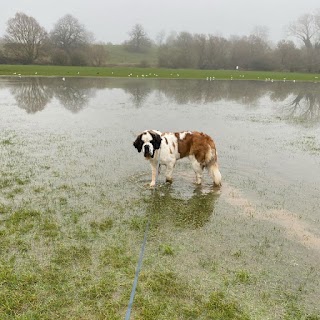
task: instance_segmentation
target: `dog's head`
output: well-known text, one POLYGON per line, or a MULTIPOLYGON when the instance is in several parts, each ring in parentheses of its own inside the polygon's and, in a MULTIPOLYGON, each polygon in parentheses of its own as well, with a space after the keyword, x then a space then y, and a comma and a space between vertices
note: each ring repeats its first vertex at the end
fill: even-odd
POLYGON ((161 148, 160 147, 162 138, 161 137, 161 132, 154 130, 146 130, 137 136, 136 140, 133 143, 134 147, 138 150, 139 154, 142 150, 145 158, 148 159, 153 158, 156 150, 161 148))

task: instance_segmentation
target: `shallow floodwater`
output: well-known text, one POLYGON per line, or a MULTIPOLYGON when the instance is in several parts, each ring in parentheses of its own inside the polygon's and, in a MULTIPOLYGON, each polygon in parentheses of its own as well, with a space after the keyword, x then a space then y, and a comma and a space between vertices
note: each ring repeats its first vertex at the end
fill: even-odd
MULTIPOLYGON (((0 191, 0 204, 17 207, 24 203, 33 204, 36 208, 50 207, 55 203, 67 202, 69 210, 77 208, 90 208, 90 214, 83 216, 83 223, 106 214, 104 202, 117 201, 125 204, 118 216, 124 220, 131 216, 156 215, 157 230, 152 230, 146 255, 150 255, 160 242, 167 243, 177 251, 170 262, 175 271, 187 278, 194 279, 201 288, 225 285, 240 269, 256 279, 243 289, 240 284, 231 290, 235 296, 252 301, 252 315, 266 314, 260 319, 275 319, 285 307, 280 297, 279 307, 272 298, 287 290, 298 297, 298 305, 309 313, 319 314, 320 278, 319 269, 320 259, 320 83, 233 81, 120 79, 68 78, 64 81, 60 78, 0 78, 0 176, 2 180, 0 191), (169 131, 195 130, 206 132, 215 139, 223 181, 221 190, 213 189, 207 174, 202 188, 194 185, 194 175, 187 159, 178 162, 174 172, 172 185, 165 185, 163 173, 160 173, 158 189, 154 192, 147 187, 151 177, 149 165, 132 145, 136 135, 146 129, 169 131), (261 292, 268 292, 270 296, 264 294, 262 299, 270 308, 255 310, 254 306, 261 292), (7 181, 17 175, 24 182, 19 190, 7 181), (212 265, 218 271, 212 275, 212 265)), ((40 247, 34 255, 41 255, 40 247)), ((137 240, 136 248, 138 257, 139 244, 137 240)))

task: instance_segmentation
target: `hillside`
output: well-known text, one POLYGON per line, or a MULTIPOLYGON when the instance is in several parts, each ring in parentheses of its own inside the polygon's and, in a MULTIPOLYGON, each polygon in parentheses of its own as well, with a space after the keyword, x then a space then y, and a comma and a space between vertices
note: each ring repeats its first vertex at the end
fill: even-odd
POLYGON ((135 53, 129 52, 121 45, 115 45, 109 44, 105 46, 107 47, 108 53, 107 65, 116 65, 123 66, 134 65, 139 66, 137 65, 146 66, 157 66, 157 48, 150 48, 147 53, 135 53))

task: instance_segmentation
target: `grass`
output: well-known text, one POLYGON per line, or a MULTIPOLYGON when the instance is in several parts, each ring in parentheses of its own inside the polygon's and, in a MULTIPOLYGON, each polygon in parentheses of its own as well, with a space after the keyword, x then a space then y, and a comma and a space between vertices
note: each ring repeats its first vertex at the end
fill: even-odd
POLYGON ((296 141, 290 143, 291 146, 296 146, 303 150, 303 151, 308 152, 312 154, 319 154, 320 152, 320 145, 319 145, 315 136, 304 136, 302 140, 296 141))
POLYGON ((0 65, 0 76, 14 76, 18 77, 19 73, 22 76, 41 76, 64 77, 112 77, 153 78, 178 79, 205 79, 210 78, 229 80, 266 80, 271 81, 271 79, 278 81, 314 81, 318 82, 320 78, 320 74, 302 73, 273 72, 261 71, 246 71, 224 70, 203 70, 181 69, 150 68, 128 67, 122 67, 118 66, 112 67, 86 67, 64 66, 23 65, 0 65))

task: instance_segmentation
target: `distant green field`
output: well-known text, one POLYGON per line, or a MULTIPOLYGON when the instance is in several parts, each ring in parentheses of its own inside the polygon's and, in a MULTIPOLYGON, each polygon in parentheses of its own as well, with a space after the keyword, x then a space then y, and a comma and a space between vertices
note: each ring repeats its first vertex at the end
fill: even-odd
POLYGON ((110 65, 140 65, 142 64, 150 66, 156 66, 158 61, 157 50, 156 48, 151 48, 148 52, 144 53, 137 53, 129 52, 121 45, 105 45, 108 52, 107 64, 110 65))
POLYGON ((271 81, 275 80, 288 81, 309 81, 318 82, 320 79, 320 74, 302 73, 269 72, 261 71, 211 70, 176 69, 154 68, 123 67, 119 66, 111 67, 87 67, 63 66, 23 65, 0 65, 0 76, 14 76, 18 77, 29 76, 50 76, 73 77, 83 76, 94 77, 110 77, 155 78, 178 79, 189 79, 228 80, 256 80, 271 81))

